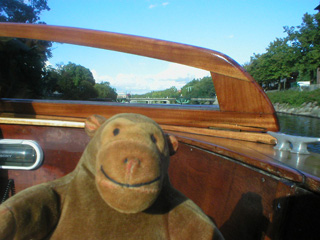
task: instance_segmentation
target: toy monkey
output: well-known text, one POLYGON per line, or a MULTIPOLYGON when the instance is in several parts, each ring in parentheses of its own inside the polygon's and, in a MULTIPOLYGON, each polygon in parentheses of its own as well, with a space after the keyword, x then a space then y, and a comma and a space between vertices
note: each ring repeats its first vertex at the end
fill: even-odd
POLYGON ((22 191, 9 199, 0 206, 0 239, 108 239, 120 240, 125 239, 223 239, 219 231, 200 208, 171 186, 168 175, 169 156, 175 153, 178 147, 178 142, 174 136, 165 135, 160 127, 152 120, 142 115, 134 114, 118 114, 108 120, 98 115, 93 115, 87 119, 85 129, 88 135, 92 137, 74 171, 62 178, 32 187, 22 191))

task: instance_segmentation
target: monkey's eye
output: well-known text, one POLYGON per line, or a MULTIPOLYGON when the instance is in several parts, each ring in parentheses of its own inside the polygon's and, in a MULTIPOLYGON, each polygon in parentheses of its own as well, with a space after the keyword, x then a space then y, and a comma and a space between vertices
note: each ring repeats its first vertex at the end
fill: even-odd
POLYGON ((156 144, 157 140, 154 136, 155 135, 151 134, 151 139, 154 144, 155 142, 156 144))
POLYGON ((113 135, 116 136, 119 134, 120 130, 119 128, 115 128, 113 131, 113 135))

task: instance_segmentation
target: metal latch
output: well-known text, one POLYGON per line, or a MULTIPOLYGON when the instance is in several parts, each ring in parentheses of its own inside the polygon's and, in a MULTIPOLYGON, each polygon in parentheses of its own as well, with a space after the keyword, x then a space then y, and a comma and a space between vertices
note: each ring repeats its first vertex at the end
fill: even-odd
POLYGON ((268 131, 267 133, 276 138, 277 139, 277 143, 275 147, 273 148, 282 151, 289 151, 293 153, 302 154, 310 154, 310 153, 307 149, 307 144, 311 143, 320 142, 320 138, 308 137, 297 136, 284 134, 285 133, 279 133, 268 131), (290 143, 291 145, 292 143, 292 149, 291 147, 290 143))

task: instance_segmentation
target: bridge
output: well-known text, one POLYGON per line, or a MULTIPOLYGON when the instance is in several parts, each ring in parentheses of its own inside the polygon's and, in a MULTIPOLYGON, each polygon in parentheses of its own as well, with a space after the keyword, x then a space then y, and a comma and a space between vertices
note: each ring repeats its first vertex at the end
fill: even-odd
MULTIPOLYGON (((175 104, 179 103, 176 98, 124 98, 120 99, 117 99, 123 102, 136 103, 155 104, 175 104)), ((202 102, 200 103, 218 104, 216 98, 190 98, 192 99, 188 99, 188 100, 202 102)))

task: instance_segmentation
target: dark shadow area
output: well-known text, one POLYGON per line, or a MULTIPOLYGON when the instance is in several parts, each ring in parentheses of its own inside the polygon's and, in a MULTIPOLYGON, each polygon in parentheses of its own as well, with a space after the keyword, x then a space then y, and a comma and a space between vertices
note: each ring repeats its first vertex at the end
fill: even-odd
POLYGON ((36 113, 33 107, 33 102, 35 102, 38 100, 22 99, 13 99, 0 98, 0 106, 2 111, 5 112, 11 113, 13 117, 20 117, 24 115, 28 115, 28 116, 32 115, 36 115, 36 113))
POLYGON ((8 179, 6 187, 4 184, 2 187, 4 190, 2 194, 1 192, 0 198, 1 196, 0 203, 1 204, 7 200, 9 198, 14 195, 15 195, 15 187, 14 180, 12 179, 8 179), (4 189, 3 187, 4 185, 4 189))
POLYGON ((235 240, 254 240, 261 239, 263 235, 266 231, 269 224, 268 220, 263 214, 262 197, 255 193, 250 192, 243 194, 230 217, 220 228, 220 230, 225 239, 228 240, 234 239, 235 240))
MULTIPOLYGON (((5 192, 9 176, 8 178, 8 171, 4 169, 0 169, 0 204, 2 200, 4 195, 5 195, 5 192)), ((3 136, 1 128, 0 129, 0 139, 3 139, 3 136)))
MULTIPOLYGON (((8 175, 8 170, 4 169, 0 169, 0 205, 3 200, 4 199, 5 199, 6 192, 8 185, 9 176, 8 175)), ((2 133, 1 126, 0 128, 0 139, 3 139, 3 135, 2 133)))
POLYGON ((164 184, 164 186, 161 191, 158 197, 152 206, 151 206, 143 212, 150 214, 165 214, 169 212, 173 209, 187 200, 188 198, 168 184, 164 184))
POLYGON ((320 196, 315 194, 310 193, 300 195, 281 198, 275 200, 273 204, 275 208, 284 208, 284 211, 275 211, 274 221, 270 235, 271 239, 288 239, 295 240, 302 239, 307 240, 320 239, 320 196))
POLYGON ((296 240, 300 239, 309 240, 319 239, 320 233, 320 196, 316 194, 299 189, 296 196, 292 196, 275 199, 273 202, 273 212, 271 217, 272 223, 263 213, 262 199, 258 194, 250 192, 243 194, 236 206, 230 217, 220 228, 220 230, 226 240, 253 240, 262 239, 265 235, 274 240, 287 240, 285 239, 296 240))
POLYGON ((2 201, 5 197, 8 183, 8 171, 3 169, 1 169, 0 172, 0 205, 2 201))

